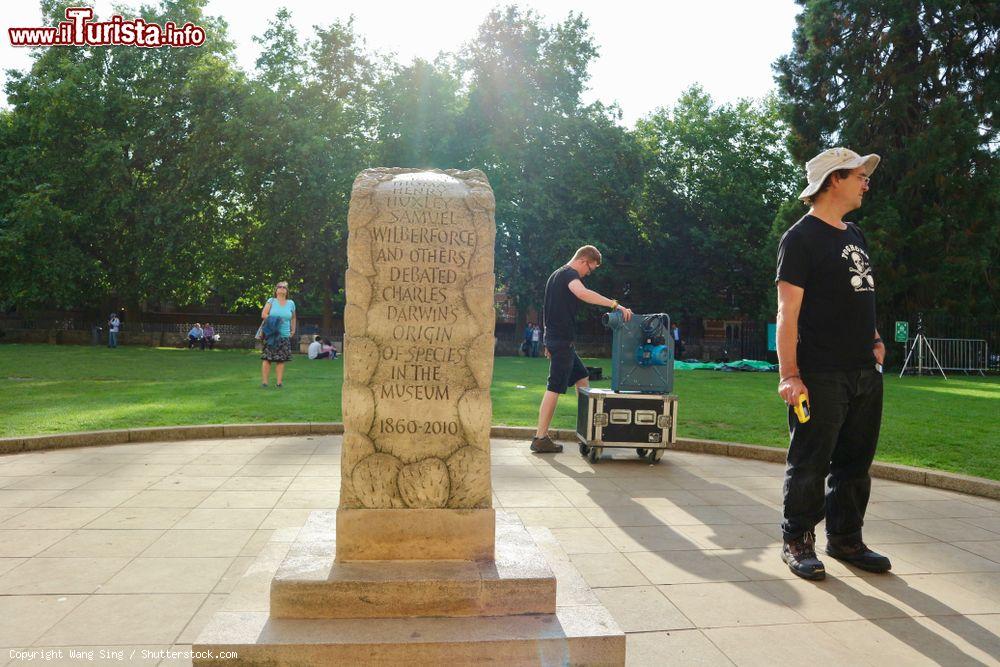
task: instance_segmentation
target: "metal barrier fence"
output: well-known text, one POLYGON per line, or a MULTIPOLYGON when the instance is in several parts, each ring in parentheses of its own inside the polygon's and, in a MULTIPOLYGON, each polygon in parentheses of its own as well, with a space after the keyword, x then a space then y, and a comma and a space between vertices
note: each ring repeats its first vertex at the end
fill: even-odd
MULTIPOLYGON (((928 340, 946 339, 984 341, 988 349, 982 353, 985 358, 985 369, 976 369, 975 372, 1000 372, 1000 328, 1000 317, 986 318, 954 317, 938 314, 923 314, 923 332, 928 340)), ((919 317, 912 313, 906 314, 886 313, 878 319, 879 330, 889 349, 890 363, 898 367, 902 364, 915 336, 919 317), (893 340, 894 324, 898 321, 908 321, 911 337, 902 350, 904 344, 893 340)))
POLYGON ((934 372, 940 364, 940 369, 967 373, 976 372, 983 375, 991 368, 987 341, 982 339, 938 338, 923 337, 924 345, 913 349, 916 338, 910 337, 906 345, 907 351, 913 350, 906 370, 920 373, 924 370, 934 372))
POLYGON ((767 341, 767 323, 747 320, 746 321, 726 323, 726 341, 723 356, 733 361, 744 359, 751 360, 767 360, 768 356, 767 341))
MULTIPOLYGON (((194 320, 189 323, 175 323, 139 322, 133 323, 123 322, 122 331, 134 331, 146 333, 176 333, 185 336, 194 324, 194 320)), ((252 336, 260 324, 249 325, 245 324, 212 324, 215 334, 233 336, 252 336)))

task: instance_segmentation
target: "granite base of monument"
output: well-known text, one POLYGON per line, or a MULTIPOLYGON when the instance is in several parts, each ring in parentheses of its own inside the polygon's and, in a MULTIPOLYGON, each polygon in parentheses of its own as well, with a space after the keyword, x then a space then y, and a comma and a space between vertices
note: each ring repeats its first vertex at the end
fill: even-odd
MULTIPOLYGON (((272 578, 269 591, 261 591, 262 601, 244 595, 215 614, 194 645, 195 665, 465 664, 488 663, 511 665, 624 665, 625 636, 608 612, 600 605, 556 606, 556 580, 546 559, 515 515, 496 512, 495 556, 491 560, 335 561, 337 512, 314 511, 272 578), (226 653, 237 658, 214 658, 226 653)), ((260 570, 251 566, 248 576, 260 570)))

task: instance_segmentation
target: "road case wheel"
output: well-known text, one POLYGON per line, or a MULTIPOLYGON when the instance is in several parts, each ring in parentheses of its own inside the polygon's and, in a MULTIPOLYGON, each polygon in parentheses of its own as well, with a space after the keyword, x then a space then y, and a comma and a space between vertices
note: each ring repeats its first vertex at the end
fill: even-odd
POLYGON ((640 458, 645 458, 647 455, 647 449, 643 448, 636 448, 635 450, 637 454, 640 458))
POLYGON ((588 453, 589 447, 585 444, 580 442, 579 447, 579 451, 580 455, 586 457, 588 453))
POLYGON ((589 462, 596 464, 599 460, 601 456, 602 452, 602 448, 594 447, 590 447, 588 458, 589 462))
POLYGON ((655 464, 659 462, 662 457, 664 449, 654 449, 649 450, 646 458, 651 464, 655 464))

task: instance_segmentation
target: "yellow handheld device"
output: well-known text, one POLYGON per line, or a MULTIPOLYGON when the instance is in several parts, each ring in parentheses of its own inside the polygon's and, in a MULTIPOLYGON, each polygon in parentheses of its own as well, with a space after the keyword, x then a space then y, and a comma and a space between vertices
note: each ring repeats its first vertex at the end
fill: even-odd
POLYGON ((793 409, 800 423, 806 423, 810 418, 810 410, 807 395, 803 393, 799 395, 797 402, 793 407, 793 409))

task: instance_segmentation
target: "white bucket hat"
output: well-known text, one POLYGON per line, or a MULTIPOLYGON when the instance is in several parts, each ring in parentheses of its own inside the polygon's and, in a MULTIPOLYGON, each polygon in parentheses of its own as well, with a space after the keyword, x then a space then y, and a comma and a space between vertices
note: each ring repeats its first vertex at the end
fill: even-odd
POLYGON ((799 196, 799 200, 805 200, 811 197, 819 190, 827 176, 835 170, 846 169, 854 169, 865 165, 868 176, 873 173, 880 161, 880 156, 876 154, 861 156, 848 148, 836 147, 824 151, 807 162, 805 166, 808 184, 799 196))

